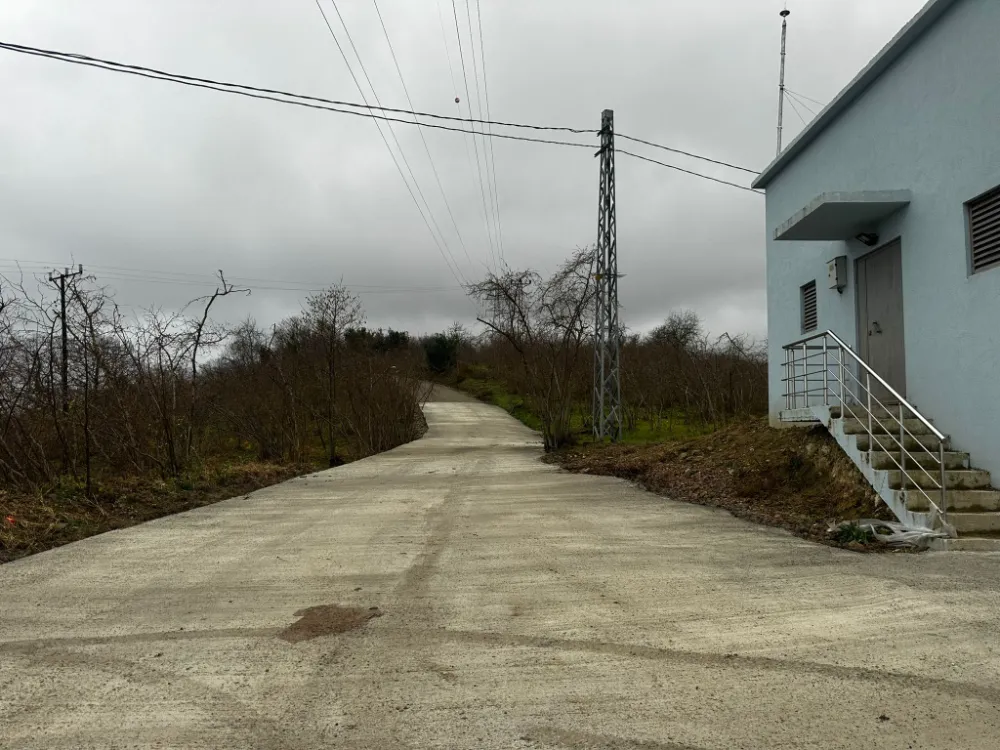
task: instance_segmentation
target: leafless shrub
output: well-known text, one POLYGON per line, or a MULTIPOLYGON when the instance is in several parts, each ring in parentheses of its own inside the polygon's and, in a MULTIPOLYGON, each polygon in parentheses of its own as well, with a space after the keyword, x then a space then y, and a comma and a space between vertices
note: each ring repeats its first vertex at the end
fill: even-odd
POLYGON ((101 477, 154 474, 164 478, 178 477, 210 459, 236 459, 247 455, 273 461, 338 460, 341 444, 355 458, 392 447, 414 437, 420 392, 407 336, 393 333, 393 346, 346 346, 347 337, 364 320, 359 301, 340 285, 309 299, 302 315, 288 319, 265 333, 251 319, 229 331, 211 321, 211 314, 223 298, 239 292, 220 272, 217 290, 176 313, 153 310, 128 318, 93 278, 74 278, 67 283, 67 409, 63 409, 61 324, 56 290, 42 279, 35 282, 0 277, 0 483, 23 488, 51 487, 64 481, 77 482, 89 496, 101 477))
POLYGON ((734 418, 767 413, 767 380, 766 347, 745 335, 733 336, 727 333, 713 339, 703 332, 703 325, 695 314, 687 311, 671 316, 644 338, 635 337, 626 343, 622 357, 627 419, 634 423, 639 419, 651 422, 655 431, 675 413, 708 424, 723 424, 734 418))

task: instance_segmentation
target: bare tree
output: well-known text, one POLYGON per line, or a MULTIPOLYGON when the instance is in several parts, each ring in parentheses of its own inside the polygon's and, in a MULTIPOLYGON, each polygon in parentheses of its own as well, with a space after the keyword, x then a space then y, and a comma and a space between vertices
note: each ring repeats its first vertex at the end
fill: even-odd
POLYGON ((225 337, 225 333, 222 329, 209 327, 209 315, 213 305, 219 299, 234 293, 242 293, 249 296, 251 291, 245 288, 238 288, 226 282, 223 271, 219 269, 218 274, 220 284, 211 295, 200 299, 204 304, 201 317, 194 322, 191 329, 190 356, 191 375, 190 380, 190 403, 189 418, 185 451, 185 456, 189 457, 193 449, 195 430, 195 425, 198 420, 199 395, 198 384, 198 358, 207 337, 209 346, 218 345, 225 337))
POLYGON ((360 300, 341 283, 307 298, 306 319, 321 343, 326 380, 326 424, 330 466, 336 466, 339 462, 336 450, 337 412, 336 374, 338 354, 342 347, 345 330, 363 325, 364 315, 360 300))
POLYGON ((485 306, 492 307, 491 315, 478 319, 513 352, 519 364, 518 384, 540 416, 544 443, 547 450, 552 450, 573 441, 572 417, 583 392, 590 391, 585 381, 590 352, 584 348, 589 343, 595 299, 593 268, 595 257, 592 249, 579 249, 547 280, 535 271, 507 271, 500 275, 492 274, 485 280, 472 286, 471 294, 485 306))
POLYGON ((703 326, 697 313, 691 310, 672 311, 666 320, 650 332, 649 340, 658 344, 666 344, 681 349, 687 349, 696 343, 703 335, 703 326))

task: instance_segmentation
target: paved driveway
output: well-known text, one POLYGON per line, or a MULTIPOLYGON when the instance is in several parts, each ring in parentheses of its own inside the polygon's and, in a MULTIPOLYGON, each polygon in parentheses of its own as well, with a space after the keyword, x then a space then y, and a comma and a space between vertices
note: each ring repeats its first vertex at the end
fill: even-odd
POLYGON ((496 408, 456 399, 428 403, 426 438, 383 455, 142 526, 108 534, 0 567, 0 748, 99 748, 604 748, 660 750, 758 748, 996 748, 1000 743, 1000 556, 957 554, 865 556, 826 548, 707 509, 663 500, 614 479, 570 475, 540 462, 537 437, 496 408))

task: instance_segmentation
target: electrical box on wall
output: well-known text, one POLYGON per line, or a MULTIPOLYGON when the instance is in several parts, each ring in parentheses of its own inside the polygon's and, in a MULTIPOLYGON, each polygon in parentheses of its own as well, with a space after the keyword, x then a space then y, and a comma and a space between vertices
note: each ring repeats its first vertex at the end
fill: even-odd
POLYGON ((840 256, 833 259, 828 262, 828 285, 830 289, 835 289, 841 293, 847 285, 847 256, 840 256))

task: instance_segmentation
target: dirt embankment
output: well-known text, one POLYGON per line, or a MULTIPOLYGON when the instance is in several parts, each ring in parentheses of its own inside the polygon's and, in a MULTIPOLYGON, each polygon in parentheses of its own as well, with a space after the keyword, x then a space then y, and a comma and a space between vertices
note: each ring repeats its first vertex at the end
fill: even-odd
POLYGON ((753 419, 726 427, 711 434, 685 441, 647 445, 590 445, 548 455, 545 459, 574 472, 608 475, 632 480, 646 489, 677 500, 724 508, 737 516, 762 524, 785 528, 805 538, 855 549, 885 549, 880 545, 837 542, 827 530, 833 522, 863 518, 894 518, 866 481, 823 428, 772 430, 764 419, 753 419))

